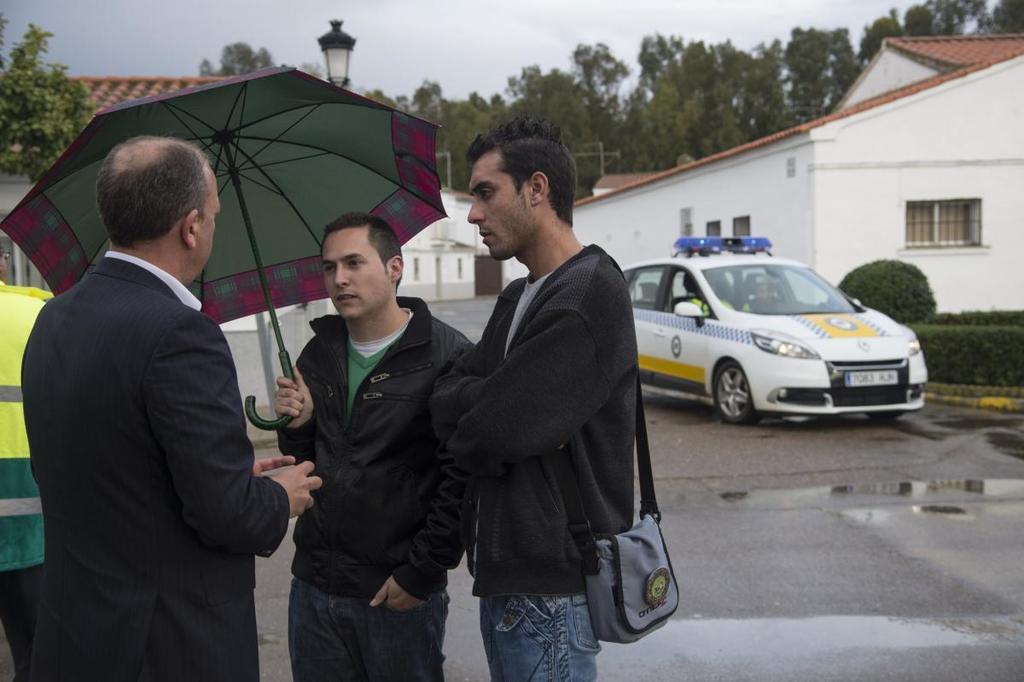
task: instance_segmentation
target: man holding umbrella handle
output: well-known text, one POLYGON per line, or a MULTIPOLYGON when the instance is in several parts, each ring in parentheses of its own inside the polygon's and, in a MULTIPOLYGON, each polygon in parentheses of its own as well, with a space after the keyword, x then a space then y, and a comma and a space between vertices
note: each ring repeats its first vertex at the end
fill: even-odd
POLYGON ((280 451, 301 461, 314 460, 325 485, 316 494, 317 505, 297 522, 289 612, 289 644, 294 682, 363 679, 402 682, 443 680, 443 633, 447 614, 446 571, 457 567, 462 554, 459 515, 465 480, 436 441, 427 404, 436 380, 471 345, 463 335, 434 317, 423 300, 396 296, 404 265, 396 233, 385 220, 367 213, 348 213, 325 227, 322 255, 324 284, 339 314, 313 320, 314 337, 300 353, 293 379, 279 377, 274 411, 293 420, 278 432, 280 451), (401 655, 396 655, 395 642, 401 642, 401 655))

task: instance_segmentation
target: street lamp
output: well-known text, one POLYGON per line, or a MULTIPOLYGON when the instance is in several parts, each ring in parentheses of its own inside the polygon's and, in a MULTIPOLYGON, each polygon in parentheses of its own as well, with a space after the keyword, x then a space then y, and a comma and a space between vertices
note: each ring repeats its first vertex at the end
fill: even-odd
POLYGON ((341 30, 342 20, 330 20, 332 30, 320 37, 318 41, 325 58, 328 80, 335 85, 346 87, 350 82, 348 76, 350 59, 356 40, 351 36, 341 30))

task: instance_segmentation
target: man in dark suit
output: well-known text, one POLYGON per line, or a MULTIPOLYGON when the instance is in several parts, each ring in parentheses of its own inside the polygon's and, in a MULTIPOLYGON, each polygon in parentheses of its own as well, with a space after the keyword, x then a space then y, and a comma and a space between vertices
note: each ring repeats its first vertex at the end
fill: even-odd
POLYGON ((97 179, 97 200, 113 248, 80 283, 48 304, 38 319, 26 349, 23 376, 25 418, 42 504, 46 543, 42 592, 32 665, 33 681, 255 681, 259 677, 254 601, 254 555, 270 555, 284 537, 289 520, 312 504, 310 492, 321 484, 309 463, 281 470, 273 479, 258 475, 293 460, 285 458, 256 462, 246 435, 233 363, 224 336, 184 285, 198 277, 210 255, 219 203, 214 176, 203 154, 186 142, 163 138, 134 138, 114 148, 106 157, 97 179))

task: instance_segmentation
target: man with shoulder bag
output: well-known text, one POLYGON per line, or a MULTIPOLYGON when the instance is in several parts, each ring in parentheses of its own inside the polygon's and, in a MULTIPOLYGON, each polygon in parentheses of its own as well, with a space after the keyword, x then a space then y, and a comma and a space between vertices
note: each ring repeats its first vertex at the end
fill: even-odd
POLYGON ((621 272, 612 259, 597 246, 582 246, 571 229, 576 167, 555 126, 543 121, 517 119, 475 139, 467 155, 472 165, 470 222, 478 226, 484 244, 496 260, 514 257, 529 268, 529 277, 512 282, 499 297, 479 345, 456 361, 452 371, 439 381, 430 403, 435 430, 459 468, 472 474, 461 520, 480 608, 481 632, 492 680, 532 679, 595 680, 599 646, 593 627, 579 543, 589 542, 586 526, 598 535, 628 531, 633 517, 632 453, 637 392, 637 353, 631 306, 621 272), (586 520, 570 529, 570 516, 559 485, 559 469, 569 465, 586 520))

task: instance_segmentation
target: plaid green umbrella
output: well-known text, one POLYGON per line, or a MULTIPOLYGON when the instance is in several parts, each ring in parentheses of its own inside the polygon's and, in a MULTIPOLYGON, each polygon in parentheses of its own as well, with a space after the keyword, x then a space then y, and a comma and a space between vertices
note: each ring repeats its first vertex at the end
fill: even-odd
MULTIPOLYGON (((386 219, 404 243, 426 226, 445 216, 435 162, 436 125, 407 115, 291 68, 272 68, 198 87, 115 105, 99 113, 0 226, 32 261, 57 295, 75 284, 106 251, 108 239, 95 202, 95 178, 104 157, 118 143, 138 135, 173 136, 194 142, 206 152, 217 178, 221 207, 213 252, 201 278, 191 286, 207 314, 218 323, 269 310, 284 375, 292 377, 291 361, 284 346, 274 308, 326 297, 320 260, 322 227, 343 212, 364 211, 386 219)), ((282 427, 288 419, 264 420, 255 413, 255 397, 246 397, 246 413, 254 424, 267 430, 282 427)))

